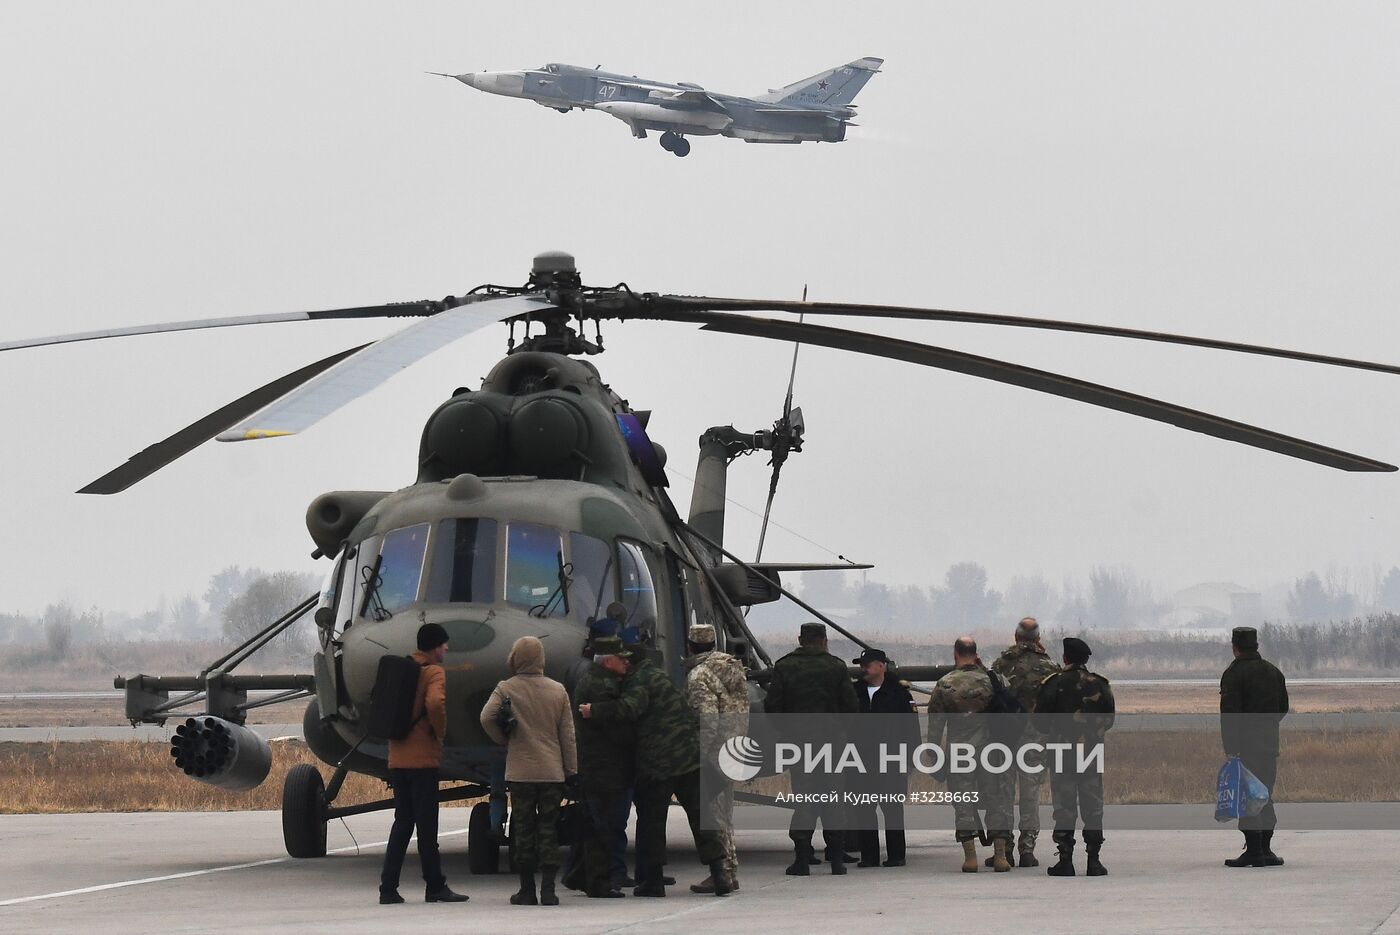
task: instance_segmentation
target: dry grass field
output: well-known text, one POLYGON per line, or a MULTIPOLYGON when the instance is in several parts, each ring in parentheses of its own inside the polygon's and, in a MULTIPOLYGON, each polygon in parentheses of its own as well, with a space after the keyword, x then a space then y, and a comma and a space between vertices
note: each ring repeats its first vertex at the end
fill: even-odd
MULTIPOLYGON (((151 811, 208 811, 280 809, 282 787, 287 771, 297 763, 312 763, 329 779, 331 768, 317 760, 301 741, 279 741, 272 744, 273 767, 266 781, 250 793, 229 793, 188 778, 174 767, 166 745, 157 743, 96 741, 83 743, 0 743, 0 814, 151 811)), ((348 805, 385 798, 389 793, 383 782, 370 777, 353 774, 347 778, 336 804, 348 805)))
MULTIPOLYGON (((1320 713, 1400 711, 1400 684, 1334 684, 1294 684, 1289 686, 1290 706, 1294 713, 1320 713)), ((1117 709, 1121 713, 1148 714, 1211 714, 1219 711, 1219 691, 1216 685, 1175 685, 1115 683, 1113 687, 1117 709)))
MULTIPOLYGON (((25 727, 122 726, 128 723, 124 717, 124 701, 119 698, 89 698, 85 699, 26 699, 12 700, 0 699, 0 728, 25 727)), ((254 709, 248 712, 248 724, 300 724, 307 704, 306 698, 302 700, 254 709)))

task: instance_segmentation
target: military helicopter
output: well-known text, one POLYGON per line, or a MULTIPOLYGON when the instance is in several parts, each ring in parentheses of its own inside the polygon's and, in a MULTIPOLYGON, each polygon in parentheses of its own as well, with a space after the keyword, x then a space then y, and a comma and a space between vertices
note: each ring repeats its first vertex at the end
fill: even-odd
MULTIPOLYGON (((757 450, 771 453, 770 507, 786 457, 802 450, 806 425, 789 389, 780 416, 770 428, 745 432, 724 424, 703 432, 688 519, 682 519, 667 494, 666 451, 647 437, 648 412, 632 410, 586 358, 603 352, 602 320, 650 320, 695 323, 708 330, 842 349, 971 375, 1097 405, 1344 471, 1396 471, 1390 464, 1162 401, 1044 371, 939 347, 817 324, 749 315, 754 311, 975 323, 1112 336, 1256 354, 1396 374, 1396 366, 1181 335, 976 312, 835 303, 712 298, 585 286, 570 254, 543 253, 523 286, 483 285, 460 297, 320 311, 179 322, 4 343, 0 351, 151 333, 301 320, 410 317, 423 319, 380 341, 343 351, 274 380, 143 450, 79 492, 108 495, 126 489, 212 437, 232 441, 294 435, 446 343, 498 322, 509 326, 507 353, 477 389, 458 388, 432 412, 423 428, 414 482, 397 491, 334 491, 315 498, 304 517, 318 556, 334 561, 323 588, 195 675, 117 677, 132 725, 182 719, 171 742, 176 765, 197 780, 236 791, 254 788, 268 776, 269 745, 243 725, 255 707, 305 698, 304 733, 311 751, 335 769, 328 784, 314 766, 298 765, 285 778, 282 809, 284 841, 292 857, 324 857, 328 820, 392 806, 392 800, 337 807, 336 797, 349 771, 387 777, 387 748, 362 726, 380 657, 410 652, 422 623, 439 622, 448 632, 447 682, 450 722, 442 766, 442 801, 486 797, 503 752, 481 732, 476 714, 505 671, 506 649, 521 635, 539 636, 548 648, 548 674, 571 686, 582 668, 589 625, 612 607, 643 632, 650 651, 680 680, 686 628, 696 621, 714 624, 721 647, 745 660, 757 704, 773 660, 745 622, 744 608, 788 597, 860 646, 869 645, 782 587, 781 572, 854 567, 744 561, 723 546, 727 472, 734 459, 757 450), (234 669, 309 613, 320 639, 310 674, 240 675, 234 669), (249 691, 273 692, 250 702, 249 691)), ((484 801, 469 814, 468 857, 473 873, 497 872, 501 840, 484 801)), ((943 667, 901 667, 902 679, 933 680, 943 667)))

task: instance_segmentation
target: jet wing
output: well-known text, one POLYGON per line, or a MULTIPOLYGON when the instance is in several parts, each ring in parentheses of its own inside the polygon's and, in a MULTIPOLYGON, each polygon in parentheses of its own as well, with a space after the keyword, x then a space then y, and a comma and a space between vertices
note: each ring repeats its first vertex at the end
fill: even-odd
POLYGON ((687 89, 664 96, 664 100, 703 106, 723 112, 727 112, 725 105, 708 92, 702 89, 687 89))

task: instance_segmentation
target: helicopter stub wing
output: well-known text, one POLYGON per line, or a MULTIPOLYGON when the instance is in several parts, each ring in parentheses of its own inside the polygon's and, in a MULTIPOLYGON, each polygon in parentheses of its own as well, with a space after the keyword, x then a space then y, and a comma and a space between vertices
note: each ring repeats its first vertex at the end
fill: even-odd
POLYGON ((295 389, 250 418, 216 436, 219 441, 240 441, 289 435, 300 432, 373 389, 407 367, 448 344, 482 328, 512 318, 556 308, 537 293, 484 299, 441 311, 370 345, 364 350, 340 362, 295 389))
POLYGON ((657 316, 701 323, 705 330, 792 341, 894 359, 992 380, 1103 407, 1264 450, 1350 472, 1395 472, 1394 465, 1171 403, 1058 374, 954 350, 870 334, 810 324, 719 313, 681 312, 657 316))

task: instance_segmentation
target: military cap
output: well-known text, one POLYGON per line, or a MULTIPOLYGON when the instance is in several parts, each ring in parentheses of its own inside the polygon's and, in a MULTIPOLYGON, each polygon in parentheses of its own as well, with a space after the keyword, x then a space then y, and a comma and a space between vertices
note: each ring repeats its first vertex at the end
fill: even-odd
POLYGON ((640 645, 642 641, 642 637, 640 628, 635 626, 624 626, 619 630, 618 635, 624 645, 629 646, 635 646, 640 645))
POLYGON ((1070 663, 1086 663, 1091 653, 1090 648, 1086 642, 1076 637, 1066 637, 1063 641, 1064 656, 1070 663))
POLYGON ((890 661, 884 651, 880 649, 867 648, 859 656, 851 661, 858 665, 876 661, 885 663, 888 665, 890 661))
POLYGON ((1231 643, 1242 651, 1253 651, 1258 649, 1258 637, 1256 629, 1252 627, 1237 627, 1232 630, 1231 643))
POLYGON ((625 648, 621 640, 615 635, 595 637, 591 643, 595 658, 608 655, 616 655, 620 656, 624 654, 625 648))
POLYGON ((825 624, 814 622, 810 622, 801 624, 799 639, 803 641, 814 640, 823 640, 827 638, 827 632, 825 624))
POLYGON ((688 636, 689 641, 696 644, 712 644, 716 642, 716 632, 714 626, 709 624, 695 624, 689 627, 688 636))

